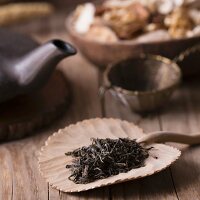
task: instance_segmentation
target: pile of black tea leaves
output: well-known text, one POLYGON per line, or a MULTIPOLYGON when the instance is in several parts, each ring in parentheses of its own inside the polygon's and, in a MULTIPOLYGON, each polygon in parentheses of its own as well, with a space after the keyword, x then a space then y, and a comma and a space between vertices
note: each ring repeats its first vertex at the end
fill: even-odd
POLYGON ((148 150, 135 141, 137 140, 132 140, 127 138, 111 139, 108 138, 104 139, 98 139, 92 138, 92 144, 88 146, 84 146, 73 151, 65 154, 67 156, 72 156, 73 158, 72 164, 65 166, 71 170, 71 174, 68 178, 77 184, 84 184, 92 182, 99 179, 103 179, 121 173, 125 173, 131 170, 136 168, 143 167, 145 159, 147 159, 149 155, 148 150))

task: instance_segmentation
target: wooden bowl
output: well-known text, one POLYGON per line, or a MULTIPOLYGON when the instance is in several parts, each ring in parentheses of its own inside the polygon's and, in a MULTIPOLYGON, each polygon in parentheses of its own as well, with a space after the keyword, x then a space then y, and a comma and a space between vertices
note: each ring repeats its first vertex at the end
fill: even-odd
MULTIPOLYGON (((144 43, 135 43, 134 40, 121 41, 114 43, 105 43, 90 39, 83 36, 75 32, 72 24, 73 18, 72 14, 67 18, 66 25, 69 35, 74 43, 79 49, 86 58, 91 62, 101 69, 104 69, 108 64, 132 57, 137 56, 143 53, 148 54, 160 55, 172 59, 179 55, 183 51, 192 46, 200 42, 200 36, 192 37, 191 38, 173 39, 164 41, 160 41, 144 43)), ((200 72, 200 66, 190 63, 190 66, 183 66, 182 71, 184 76, 196 74, 198 72, 200 72)))
POLYGON ((104 73, 104 86, 105 90, 108 89, 112 93, 114 97, 118 97, 124 104, 130 107, 133 111, 142 112, 146 112, 155 110, 162 106, 167 104, 169 100, 171 95, 176 88, 180 82, 181 78, 181 72, 179 67, 175 63, 168 59, 160 56, 146 55, 138 57, 129 59, 121 61, 115 64, 109 66, 104 73))

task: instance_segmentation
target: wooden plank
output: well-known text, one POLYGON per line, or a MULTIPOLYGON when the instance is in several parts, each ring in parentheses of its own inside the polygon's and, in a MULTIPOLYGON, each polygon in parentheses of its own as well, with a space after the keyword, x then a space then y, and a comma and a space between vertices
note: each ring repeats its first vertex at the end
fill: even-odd
POLYGON ((109 188, 100 188, 98 189, 92 190, 76 194, 70 194, 64 193, 60 193, 60 200, 77 200, 75 199, 82 200, 109 200, 108 189, 109 188))
MULTIPOLYGON (((64 124, 60 126, 63 127, 70 123, 74 123, 83 119, 97 117, 101 117, 101 111, 100 102, 98 96, 98 73, 97 69, 92 66, 87 62, 83 59, 81 55, 77 55, 76 57, 67 59, 61 63, 60 69, 64 72, 70 81, 72 87, 73 95, 73 99, 72 104, 68 113, 64 120, 64 124)), ((108 195, 108 190, 107 188, 86 192, 82 194, 78 195, 69 194, 60 192, 53 189, 49 186, 49 199, 74 199, 72 200, 79 199, 106 199, 108 195)), ((47 35, 37 38, 43 41, 56 37, 68 41, 67 35, 62 33, 55 32, 47 37, 47 35)))
MULTIPOLYGON (((61 63, 60 68, 69 79, 72 85, 73 97, 71 106, 69 110, 62 119, 57 122, 47 129, 38 131, 38 135, 29 137, 29 138, 6 144, 2 144, 0 148, 0 158, 1 164, 0 169, 1 173, 0 182, 1 184, 0 195, 2 195, 2 199, 51 199, 92 199, 96 198, 106 199, 108 195, 108 189, 103 188, 103 189, 91 191, 80 196, 65 194, 53 189, 44 181, 39 173, 37 166, 37 156, 40 149, 47 137, 55 131, 71 123, 74 123, 83 119, 101 116, 101 109, 97 91, 98 85, 98 74, 96 69, 91 66, 79 55, 73 58, 67 59, 61 63)), ((35 35, 35 37, 41 41, 46 41, 52 38, 60 38, 67 40, 65 32, 61 34, 56 31, 52 31, 49 35, 35 35)))
POLYGON ((37 169, 37 159, 35 154, 37 149, 37 143, 41 143, 37 139, 37 137, 31 138, 15 142, 11 142, 7 144, 1 144, 0 150, 1 160, 0 170, 2 174, 0 178, 0 181, 3 186, 1 190, 2 199, 43 199, 47 198, 47 185, 42 179, 37 169))
MULTIPOLYGON (((196 80, 192 82, 186 82, 180 89, 176 94, 173 99, 173 100, 169 106, 161 115, 161 121, 162 129, 165 130, 175 131, 188 134, 195 133, 199 133, 200 127, 200 103, 199 105, 200 100, 199 85, 200 82, 196 80)), ((181 157, 171 168, 174 183, 179 200, 194 199, 200 199, 200 178, 199 174, 200 170, 200 161, 199 157, 200 153, 200 147, 197 146, 189 148, 185 145, 180 145, 172 144, 179 148, 184 150, 181 157)))
MULTIPOLYGON (((53 189, 42 179, 37 168, 37 156, 40 148, 49 135, 61 128, 71 123, 87 118, 102 116, 99 100, 97 95, 98 81, 98 73, 96 69, 91 67, 80 55, 66 60, 61 63, 61 68, 69 78, 73 89, 73 100, 70 108, 63 118, 56 122, 51 127, 38 131, 38 135, 32 136, 26 139, 0 145, 0 199, 64 199, 69 199, 73 200, 80 199, 148 199, 175 199, 193 199, 200 199, 199 174, 200 160, 198 159, 200 149, 196 147, 184 153, 181 159, 172 167, 171 172, 169 169, 155 175, 139 180, 99 189, 78 194, 66 194, 53 189)), ((169 107, 162 111, 160 117, 156 114, 142 116, 132 113, 118 102, 114 102, 112 97, 107 94, 105 107, 106 117, 115 117, 125 119, 133 122, 141 126, 147 132, 163 129, 192 132, 199 130, 199 106, 198 84, 194 83, 188 87, 184 87, 175 97, 169 107)), ((31 34, 42 42, 55 37, 67 39, 67 34, 64 30, 64 22, 68 8, 66 8, 66 13, 58 13, 47 20, 35 21, 15 27, 11 29, 31 34)))
POLYGON ((0 199, 12 199, 13 193, 13 170, 12 159, 10 153, 6 148, 2 147, 0 147, 0 163, 1 161, 0 170, 0 199))
MULTIPOLYGON (((6 196, 10 199, 13 194, 13 199, 48 199, 54 199, 58 197, 61 199, 79 199, 80 197, 61 193, 50 188, 48 193, 48 187, 47 185, 40 175, 37 168, 37 153, 40 148, 49 135, 59 128, 83 119, 92 117, 101 116, 100 104, 97 95, 97 86, 98 82, 96 69, 91 67, 80 57, 78 58, 74 58, 69 61, 67 60, 63 62, 61 68, 67 76, 68 76, 73 87, 73 100, 72 105, 69 111, 63 118, 47 131, 41 131, 39 135, 31 137, 27 139, 14 142, 4 145, 0 148, 0 153, 2 161, 4 163, 1 167, 1 183, 7 182, 2 187, 2 194, 4 200, 6 196)), ((94 199, 94 196, 98 196, 102 198, 107 196, 107 189, 101 189, 93 192, 85 193, 81 199, 94 199)))
MULTIPOLYGON (((0 147, 0 159, 1 163, 0 168, 0 199, 34 199, 32 200, 39 199, 75 199, 107 199, 108 193, 108 189, 102 188, 104 189, 97 190, 79 195, 73 195, 65 194, 53 189, 44 181, 39 173, 37 166, 37 156, 41 147, 48 136, 59 129, 64 127, 69 124, 87 118, 101 116, 101 110, 99 100, 97 95, 98 79, 98 74, 96 69, 91 67, 81 56, 76 56, 76 57, 68 59, 62 62, 60 66, 61 69, 69 79, 72 85, 73 95, 72 104, 69 110, 62 119, 61 119, 48 128, 40 131, 38 131, 38 135, 29 137, 29 138, 6 144, 2 144, 0 147)), ((24 33, 30 34, 42 42, 46 41, 53 38, 61 38, 65 40, 68 40, 66 31, 64 25, 65 18, 71 7, 68 1, 64 2, 62 1, 64 13, 58 12, 48 18, 33 21, 10 27, 10 29, 24 33)))
MULTIPOLYGON (((168 200, 177 199, 170 173, 169 169, 152 176, 142 179, 121 184, 116 185, 111 187, 111 191, 112 199, 121 200, 145 199, 150 200, 150 199, 154 200, 157 199, 162 200, 170 199, 168 200)), ((132 122, 138 125, 143 128, 146 133, 158 130, 160 130, 160 126, 157 113, 151 114, 141 115, 134 113, 127 108, 122 105, 118 100, 114 99, 110 93, 108 92, 105 99, 105 109, 106 117, 121 118, 132 122)))

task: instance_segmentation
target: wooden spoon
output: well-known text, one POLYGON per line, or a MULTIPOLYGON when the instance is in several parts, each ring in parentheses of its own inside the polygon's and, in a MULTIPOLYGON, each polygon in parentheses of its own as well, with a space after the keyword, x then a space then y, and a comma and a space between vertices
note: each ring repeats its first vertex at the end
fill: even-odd
POLYGON ((137 140, 138 143, 146 143, 144 144, 159 143, 172 142, 185 144, 192 145, 200 144, 200 134, 192 135, 181 134, 173 132, 163 131, 156 131, 158 132, 149 133, 149 134, 142 137, 138 139, 137 140))
POLYGON ((186 135, 169 132, 155 132, 147 135, 143 133, 142 129, 132 123, 117 119, 97 118, 95 119, 85 120, 74 125, 71 125, 61 130, 49 137, 41 151, 39 158, 39 169, 45 179, 52 187, 65 192, 78 192, 127 181, 151 175, 160 171, 168 167, 180 157, 181 153, 178 149, 164 144, 159 144, 159 142, 178 142, 192 145, 200 143, 200 135, 186 135), (86 184, 76 184, 68 179, 71 174, 70 170, 65 167, 67 164, 71 164, 72 158, 65 156, 65 153, 83 146, 87 146, 91 144, 90 138, 110 138, 115 139, 120 137, 125 138, 136 139, 138 143, 143 143, 147 147, 153 147, 149 152, 149 156, 145 161, 144 167, 137 168, 126 173, 122 173, 108 178, 99 180, 86 184))

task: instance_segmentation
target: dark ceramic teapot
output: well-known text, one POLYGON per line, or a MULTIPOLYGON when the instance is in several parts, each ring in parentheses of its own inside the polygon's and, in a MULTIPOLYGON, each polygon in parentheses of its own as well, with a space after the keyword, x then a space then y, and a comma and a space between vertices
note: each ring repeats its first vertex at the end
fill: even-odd
POLYGON ((4 30, 0 29, 0 103, 21 94, 27 93, 31 91, 39 88, 46 83, 51 74, 59 61, 66 57, 76 54, 76 49, 72 45, 61 40, 52 40, 44 44, 39 46, 35 41, 25 36, 4 30))

